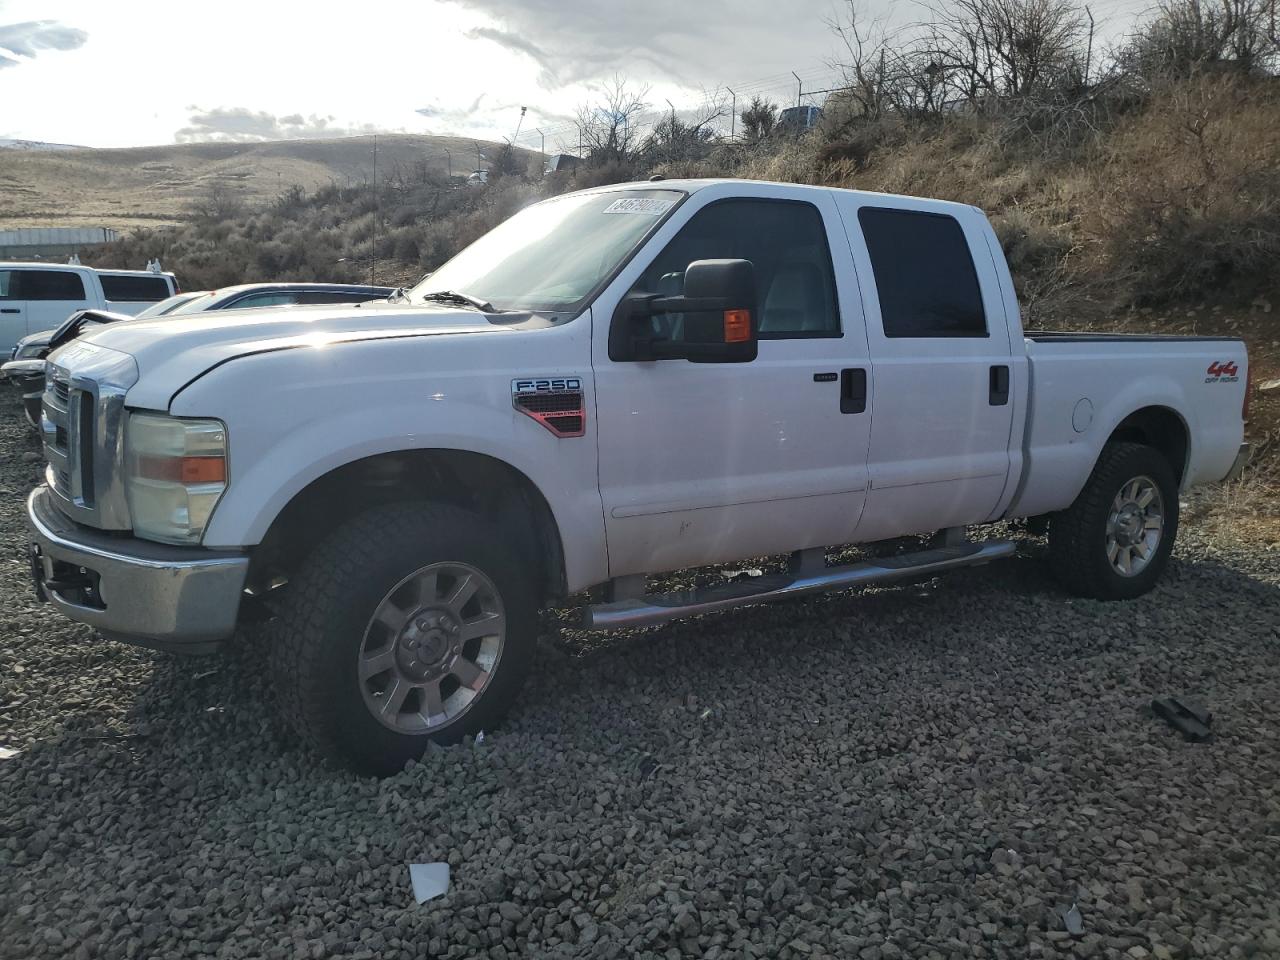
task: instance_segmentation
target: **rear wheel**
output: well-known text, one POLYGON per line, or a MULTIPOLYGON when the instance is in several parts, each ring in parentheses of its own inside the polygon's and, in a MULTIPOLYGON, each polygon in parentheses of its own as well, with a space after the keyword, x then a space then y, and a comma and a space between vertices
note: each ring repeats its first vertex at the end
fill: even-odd
POLYGON ((1115 443, 1106 445, 1090 477, 1073 505, 1051 519, 1049 533, 1051 557, 1059 578, 1072 593, 1099 599, 1127 599, 1149 591, 1166 567, 1177 534, 1179 515, 1177 483, 1172 467, 1159 451, 1141 444, 1115 443))
POLYGON ((420 503, 377 507, 347 523, 316 548, 291 580, 272 644, 273 669, 287 719, 302 737, 327 756, 359 772, 384 776, 401 770, 408 759, 420 757, 430 741, 450 744, 498 723, 515 698, 530 667, 537 629, 535 589, 526 567, 484 518, 452 506, 420 503))
POLYGON ((42 407, 42 398, 38 396, 33 398, 23 397, 24 414, 26 419, 30 426, 38 431, 41 427, 42 407))

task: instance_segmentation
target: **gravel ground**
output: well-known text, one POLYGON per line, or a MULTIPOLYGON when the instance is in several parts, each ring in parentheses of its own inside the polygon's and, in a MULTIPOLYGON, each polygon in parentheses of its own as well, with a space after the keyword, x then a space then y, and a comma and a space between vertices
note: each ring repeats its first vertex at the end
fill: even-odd
POLYGON ((1280 957, 1280 551, 1215 545, 1188 529, 1170 574, 1151 596, 1115 605, 1069 599, 1051 582, 1033 543, 1020 558, 932 582, 744 611, 601 641, 568 632, 544 641, 539 671, 505 727, 478 743, 432 752, 401 775, 379 783, 321 767, 280 729, 252 634, 228 657, 185 661, 99 640, 33 603, 22 559, 21 496, 37 476, 33 443, 7 415, 0 429, 0 604, 0 743, 22 752, 0 762, 0 957, 850 957, 1280 957), (1191 745, 1148 713, 1152 696, 1195 692, 1215 710, 1215 740, 1191 745), (450 862, 450 893, 419 907, 411 896, 407 862, 450 862), (1074 936, 1056 911, 1076 904, 1083 928, 1074 936))

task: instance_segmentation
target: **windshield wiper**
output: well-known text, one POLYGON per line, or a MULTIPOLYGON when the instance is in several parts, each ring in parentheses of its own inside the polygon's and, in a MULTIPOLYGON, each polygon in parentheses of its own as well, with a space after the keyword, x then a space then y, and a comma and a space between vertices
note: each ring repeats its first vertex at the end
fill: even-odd
POLYGON ((453 291, 436 291, 424 294, 420 298, 420 302, 435 302, 454 303, 468 305, 478 310, 488 313, 495 313, 500 312, 490 302, 466 294, 453 291))

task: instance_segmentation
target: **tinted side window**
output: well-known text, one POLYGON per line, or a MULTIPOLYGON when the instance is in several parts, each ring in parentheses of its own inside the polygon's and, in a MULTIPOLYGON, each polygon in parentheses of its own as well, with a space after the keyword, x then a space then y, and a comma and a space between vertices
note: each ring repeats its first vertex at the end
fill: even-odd
POLYGON ((250 295, 227 304, 223 309, 241 309, 294 304, 298 302, 297 295, 292 293, 263 293, 265 294, 250 295))
POLYGON ((171 294, 166 279, 160 276, 138 276, 99 274, 106 300, 117 302, 157 302, 168 298, 171 294))
POLYGON ((296 301, 301 304, 348 304, 365 302, 374 299, 384 298, 377 294, 373 294, 354 292, 313 291, 300 293, 296 301))
POLYGON ((0 270, 0 299, 17 299, 18 295, 14 281, 16 274, 14 271, 4 270, 0 270))
POLYGON ((953 217, 921 212, 866 207, 859 210, 859 220, 871 259, 886 337, 978 337, 987 335, 986 319, 973 260, 961 227, 953 217))
MULTIPOLYGON (((632 291, 674 296, 683 294, 684 272, 691 262, 707 259, 746 259, 754 264, 758 293, 760 339, 841 336, 832 263, 821 213, 808 202, 741 199, 712 203, 695 214, 638 280, 632 291)), ((673 339, 680 339, 683 319, 677 314, 653 318, 660 335, 673 339)))
POLYGON ((82 281, 78 274, 67 271, 37 270, 15 271, 17 294, 20 299, 33 300, 85 300, 85 293, 82 281))

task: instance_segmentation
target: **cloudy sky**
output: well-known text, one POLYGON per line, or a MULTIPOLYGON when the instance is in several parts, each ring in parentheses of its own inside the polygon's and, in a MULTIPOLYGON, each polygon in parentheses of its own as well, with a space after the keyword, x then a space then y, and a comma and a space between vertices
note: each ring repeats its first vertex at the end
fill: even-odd
MULTIPOLYGON (((513 135, 521 106, 529 107, 523 133, 539 128, 565 134, 576 106, 618 73, 649 89, 646 100, 659 109, 692 107, 718 87, 793 97, 795 70, 810 90, 829 82, 834 44, 827 22, 842 0, 391 0, 280 2, 268 0, 0 0, 0 137, 111 147, 213 139, 271 139, 398 131, 496 138, 513 135)), ((866 11, 899 19, 909 3, 863 0, 866 11)), ((1110 4, 1140 3, 1145 0, 1100 0, 1110 4)))

